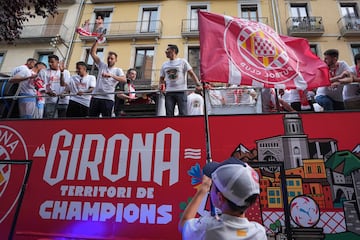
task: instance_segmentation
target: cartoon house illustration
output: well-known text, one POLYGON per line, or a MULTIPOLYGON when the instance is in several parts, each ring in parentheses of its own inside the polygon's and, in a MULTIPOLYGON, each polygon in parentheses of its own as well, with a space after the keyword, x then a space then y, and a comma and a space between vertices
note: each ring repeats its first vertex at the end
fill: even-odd
MULTIPOLYGON (((344 208, 345 222, 347 230, 355 233, 360 234, 359 208, 360 204, 360 162, 359 157, 348 151, 344 151, 338 152, 337 140, 332 138, 310 139, 304 132, 301 118, 298 113, 284 114, 284 135, 275 136, 268 138, 257 140, 258 161, 280 161, 284 163, 288 196, 288 202, 298 196, 305 195, 311 197, 322 211, 337 208, 344 208)), ((263 194, 260 201, 261 207, 268 209, 274 209, 283 207, 281 187, 278 169, 274 168, 263 168, 261 172, 261 186, 263 194)), ((337 232, 329 227, 323 232, 337 232)), ((334 218, 343 218, 342 213, 334 218)), ((320 222, 324 222, 320 218, 320 222)), ((325 223, 324 228, 327 227, 325 223)))
POLYGON ((325 163, 328 173, 328 179, 331 186, 333 197, 336 202, 343 202, 345 216, 347 228, 347 230, 355 233, 360 234, 360 214, 359 210, 360 204, 360 159, 349 151, 342 151, 334 153, 325 163))

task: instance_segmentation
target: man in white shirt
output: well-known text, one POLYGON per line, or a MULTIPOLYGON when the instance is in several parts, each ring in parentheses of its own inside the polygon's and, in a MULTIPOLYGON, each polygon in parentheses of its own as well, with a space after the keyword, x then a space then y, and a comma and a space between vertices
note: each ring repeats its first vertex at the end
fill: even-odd
POLYGON ((48 58, 49 68, 41 70, 39 74, 40 79, 44 81, 47 96, 45 100, 44 118, 58 118, 56 117, 62 118, 66 117, 66 113, 69 101, 69 96, 63 96, 64 91, 65 87, 61 86, 60 83, 61 79, 67 83, 69 82, 70 76, 70 72, 64 68, 64 63, 59 61, 59 57, 56 55, 49 55, 48 58))
POLYGON ((46 65, 41 62, 37 62, 32 69, 23 68, 22 70, 18 71, 16 75, 10 78, 10 82, 19 83, 19 96, 30 96, 28 97, 23 97, 18 99, 19 113, 20 118, 30 119, 35 117, 36 109, 36 100, 37 93, 34 82, 40 70, 46 69, 46 65), (30 71, 30 73, 27 71, 30 70, 30 71))
POLYGON ((330 76, 330 80, 332 84, 331 86, 317 87, 315 99, 318 104, 323 107, 325 111, 332 110, 344 110, 343 91, 343 84, 348 82, 350 79, 350 69, 347 63, 343 61, 338 61, 339 53, 337 49, 330 49, 324 52, 324 62, 328 65, 329 69, 330 76))
POLYGON ((93 59, 95 63, 98 67, 99 72, 97 78, 96 86, 93 92, 93 95, 91 99, 90 106, 89 116, 93 117, 97 117, 101 115, 103 117, 111 117, 114 104, 114 99, 115 87, 118 82, 126 82, 126 78, 122 69, 114 66, 117 61, 118 56, 115 52, 109 51, 107 59, 107 64, 100 59, 97 55, 97 49, 98 41, 95 41, 91 48, 90 52, 93 59))
POLYGON ((61 82, 62 86, 67 86, 65 91, 70 93, 70 97, 69 104, 66 115, 68 117, 86 117, 89 115, 89 111, 91 95, 87 94, 92 92, 96 85, 96 80, 95 76, 87 74, 87 66, 85 62, 80 61, 76 63, 76 69, 77 75, 73 75, 70 79, 69 83, 67 84, 63 81, 61 82))
POLYGON ((159 82, 161 91, 164 92, 165 88, 160 86, 166 86, 165 105, 166 111, 166 116, 174 116, 175 105, 178 105, 179 115, 187 115, 187 74, 189 74, 195 82, 197 90, 202 90, 201 84, 189 63, 185 59, 181 58, 177 58, 178 51, 178 47, 175 45, 169 44, 166 50, 166 55, 169 60, 163 64, 160 73, 160 80, 159 82))
POLYGON ((203 115, 204 113, 204 99, 201 93, 203 92, 196 90, 195 91, 190 93, 187 97, 187 111, 188 115, 203 115))

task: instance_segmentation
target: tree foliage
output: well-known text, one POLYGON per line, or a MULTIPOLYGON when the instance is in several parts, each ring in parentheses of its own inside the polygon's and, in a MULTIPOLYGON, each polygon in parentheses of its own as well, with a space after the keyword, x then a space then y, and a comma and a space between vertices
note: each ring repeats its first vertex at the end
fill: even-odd
POLYGON ((54 16, 53 15, 57 13, 57 6, 61 0, 0 0, 0 41, 5 41, 10 43, 19 38, 22 30, 24 22, 29 21, 30 18, 34 18, 38 16, 45 18, 50 15, 54 16))

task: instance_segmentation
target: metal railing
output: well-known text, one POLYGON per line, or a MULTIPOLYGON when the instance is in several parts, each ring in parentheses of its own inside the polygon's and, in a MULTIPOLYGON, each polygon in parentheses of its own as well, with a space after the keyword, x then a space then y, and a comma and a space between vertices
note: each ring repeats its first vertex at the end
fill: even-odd
POLYGON ((58 35, 65 40, 69 33, 69 28, 64 25, 54 25, 43 24, 39 25, 24 25, 20 36, 20 39, 33 38, 51 38, 58 35))
MULTIPOLYGON (((130 39, 137 38, 141 39, 152 38, 157 38, 161 37, 163 25, 161 20, 154 20, 152 21, 131 21, 115 22, 105 23, 103 28, 106 28, 106 39, 130 39)), ((91 32, 95 32, 95 24, 92 23, 87 26, 83 26, 87 31, 91 32)), ((80 35, 80 39, 84 40, 93 39, 93 37, 81 36, 80 35)))
POLYGON ((360 36, 360 18, 358 17, 341 17, 337 22, 337 24, 339 28, 341 36, 360 36))
POLYGON ((306 17, 291 17, 287 19, 286 24, 288 31, 288 35, 303 34, 313 34, 320 35, 324 33, 324 26, 322 22, 322 17, 314 16, 310 16, 306 17))
MULTIPOLYGON (((195 37, 199 36, 199 30, 198 23, 198 19, 183 19, 182 21, 181 28, 181 32, 182 36, 187 37, 195 37)), ((258 17, 260 18, 255 18, 247 19, 251 21, 260 22, 266 24, 268 24, 268 18, 266 17, 258 17)))

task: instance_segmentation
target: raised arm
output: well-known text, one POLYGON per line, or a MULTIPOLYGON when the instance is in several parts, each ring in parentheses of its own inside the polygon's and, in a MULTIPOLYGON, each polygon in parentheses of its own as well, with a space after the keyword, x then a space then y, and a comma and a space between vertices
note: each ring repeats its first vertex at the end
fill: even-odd
POLYGON ((211 185, 212 182, 210 178, 204 175, 203 174, 202 182, 195 195, 185 209, 179 223, 179 230, 181 231, 186 221, 196 217, 199 207, 201 204, 202 200, 208 193, 210 189, 211 185))
POLYGON ((91 55, 94 61, 98 66, 100 62, 101 61, 99 57, 98 58, 96 51, 97 53, 97 49, 98 41, 96 40, 92 46, 90 52, 91 55))

